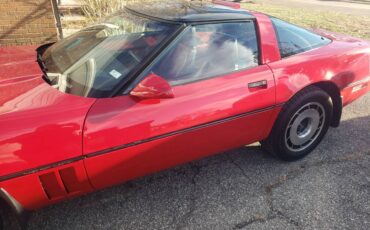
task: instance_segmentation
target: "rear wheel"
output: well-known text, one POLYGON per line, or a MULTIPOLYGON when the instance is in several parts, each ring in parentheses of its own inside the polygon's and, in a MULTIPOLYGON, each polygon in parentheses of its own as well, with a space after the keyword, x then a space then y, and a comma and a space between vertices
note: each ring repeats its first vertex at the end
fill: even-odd
POLYGON ((278 118, 268 139, 262 142, 262 146, 271 153, 283 160, 290 161, 301 159, 310 153, 323 139, 329 127, 332 116, 333 107, 331 99, 329 95, 318 87, 310 86, 298 93, 283 108, 278 118))

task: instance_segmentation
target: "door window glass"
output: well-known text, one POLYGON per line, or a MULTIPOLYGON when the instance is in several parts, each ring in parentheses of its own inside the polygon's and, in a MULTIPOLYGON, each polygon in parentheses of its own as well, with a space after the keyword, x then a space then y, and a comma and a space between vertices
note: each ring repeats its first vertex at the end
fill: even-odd
POLYGON ((252 22, 245 22, 241 23, 233 23, 213 24, 199 25, 190 27, 186 30, 175 44, 170 48, 150 70, 152 72, 166 79, 173 85, 177 85, 222 75, 236 71, 251 68, 257 66, 259 62, 259 56, 258 43, 254 23, 252 22))

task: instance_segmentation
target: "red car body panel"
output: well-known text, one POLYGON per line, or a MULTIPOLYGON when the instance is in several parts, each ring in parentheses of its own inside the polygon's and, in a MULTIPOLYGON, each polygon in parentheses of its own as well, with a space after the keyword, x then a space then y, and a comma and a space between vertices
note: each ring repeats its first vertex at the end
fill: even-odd
POLYGON ((265 64, 280 60, 280 54, 276 33, 272 33, 271 31, 274 31, 274 27, 269 17, 268 16, 258 12, 254 12, 253 14, 256 18, 257 24, 257 31, 258 29, 260 39, 261 59, 262 63, 265 64))
MULTIPOLYGON (((53 170, 59 171, 58 162, 82 156, 82 129, 87 112, 96 99, 83 98, 62 93, 51 87, 41 78, 42 74, 35 58, 35 47, 0 48, 0 125, 1 129, 0 136, 0 179, 1 177, 0 188, 4 189, 26 208, 33 209, 51 203, 41 185, 37 172, 42 171, 42 175, 48 172, 39 169, 57 167, 53 170), (32 174, 23 177, 22 174, 29 174, 34 168, 40 168, 32 174)), ((92 188, 86 185, 87 179, 81 160, 74 168, 83 191, 85 192, 92 188)))
POLYGON ((41 71, 39 67, 35 62, 35 46, 24 46, 20 47, 0 48, 0 105, 1 106, 6 102, 24 93, 33 88, 42 82, 44 82, 40 79, 41 71), (8 88, 17 83, 18 88, 8 88))
POLYGON ((141 100, 130 95, 101 99, 85 98, 62 93, 46 84, 41 77, 42 73, 36 62, 35 47, 19 47, 0 48, 0 196, 2 190, 26 209, 34 209, 85 193, 126 181, 164 169, 230 149, 264 139, 268 136, 283 105, 299 91, 307 86, 318 83, 330 83, 339 90, 345 105, 360 97, 370 90, 370 65, 369 61, 370 47, 369 42, 320 31, 333 40, 331 44, 281 60, 277 40, 272 23, 268 17, 260 13, 254 13, 259 36, 261 55, 261 65, 255 68, 189 84, 172 87, 174 98, 141 100), (267 88, 249 88, 247 84, 267 80, 267 88))
MULTIPOLYGON (((38 167, 50 164, 52 162, 56 162, 77 157, 82 155, 82 129, 85 117, 94 100, 64 94, 52 88, 41 80, 39 75, 38 79, 33 80, 39 84, 32 89, 10 100, 3 104, 0 110, 1 117, 0 124, 2 130, 0 134, 0 143, 1 159, 2 165, 0 169, 0 176, 7 175, 38 167)), ((16 82, 6 87, 18 87, 16 82)))
POLYGON ((83 160, 60 166, 55 166, 54 168, 35 171, 34 173, 23 176, 20 176, 6 181, 0 182, 0 187, 4 189, 15 200, 26 210, 33 210, 41 208, 48 205, 54 204, 63 200, 71 198, 90 192, 94 191, 87 177, 83 161, 83 160), (40 178, 45 175, 50 176, 50 174, 55 177, 56 184, 50 183, 46 180, 44 185, 40 183, 40 178), (63 181, 60 175, 63 170, 73 171, 70 177, 66 176, 63 181), (50 195, 45 192, 47 187, 53 191, 50 195))
MULTIPOLYGON (((190 84, 173 87, 174 99, 155 99, 139 101, 130 96, 117 97, 98 100, 89 113, 85 124, 84 141, 84 155, 99 155, 99 151, 110 149, 131 147, 102 157, 88 158, 86 164, 90 178, 93 184, 100 188, 104 182, 109 186, 110 180, 103 179, 119 175, 124 179, 131 174, 129 179, 145 174, 184 162, 202 157, 202 153, 208 154, 217 149, 223 150, 249 143, 265 138, 268 134, 269 122, 274 114, 275 104, 275 84, 270 68, 264 65, 252 69, 190 84), (268 86, 264 89, 248 89, 248 83, 261 80, 268 80, 268 86), (242 115, 243 117, 227 120, 226 124, 218 124, 220 120, 242 115), (212 146, 204 145, 203 139, 209 139, 212 146), (170 137, 156 141, 151 140, 170 135, 170 137), (145 141, 150 143, 141 146, 137 143, 145 141), (96 182, 96 175, 104 180, 96 182), (153 158, 161 159, 154 165, 153 158), (196 112, 189 108, 196 107, 196 112), (114 168, 109 162, 114 162, 114 168), (200 142, 191 142, 195 139, 200 142), (247 114, 252 112, 254 116, 247 114)), ((117 179, 117 183, 121 180, 117 179)))
POLYGON ((352 39, 349 41, 338 40, 332 36, 333 42, 323 47, 309 51, 278 61, 270 63, 269 66, 273 69, 276 79, 277 99, 277 103, 286 102, 295 94, 303 88, 309 85, 320 82, 329 82, 334 84, 341 92, 343 103, 345 105, 352 101, 351 97, 356 98, 368 92, 369 74, 369 47, 368 43, 352 39), (364 86, 352 96, 352 89, 360 84, 364 86), (350 91, 349 96, 347 91, 350 91))
POLYGON ((112 185, 126 181, 184 163, 234 148, 237 146, 242 146, 246 143, 252 143, 261 139, 266 135, 267 129, 264 130, 254 124, 265 122, 266 126, 271 126, 279 111, 279 107, 270 111, 264 111, 244 117, 237 118, 231 122, 219 123, 208 127, 191 130, 184 133, 171 135, 138 145, 129 147, 114 151, 107 155, 100 155, 85 159, 85 165, 94 188, 100 189, 112 185))

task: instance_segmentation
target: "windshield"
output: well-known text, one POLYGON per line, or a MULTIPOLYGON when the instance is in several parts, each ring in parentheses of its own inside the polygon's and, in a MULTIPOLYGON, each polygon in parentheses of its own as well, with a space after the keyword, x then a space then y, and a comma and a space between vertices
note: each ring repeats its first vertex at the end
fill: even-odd
POLYGON ((170 24, 155 21, 145 18, 136 16, 125 11, 123 11, 108 18, 103 22, 84 29, 67 38, 56 43, 46 50, 42 57, 43 62, 48 79, 52 86, 63 92, 86 97, 93 97, 95 98, 108 97, 111 93, 121 82, 125 81, 130 73, 150 54, 156 49, 159 44, 176 31, 177 26, 170 24))

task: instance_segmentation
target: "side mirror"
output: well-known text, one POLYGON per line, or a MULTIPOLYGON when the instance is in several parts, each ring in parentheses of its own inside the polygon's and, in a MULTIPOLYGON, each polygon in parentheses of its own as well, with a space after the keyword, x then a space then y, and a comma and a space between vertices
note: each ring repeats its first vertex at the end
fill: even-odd
POLYGON ((130 95, 141 99, 159 99, 174 98, 174 96, 173 91, 171 86, 166 80, 159 76, 153 73, 151 73, 140 82, 130 93, 130 95))

